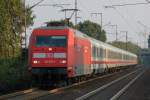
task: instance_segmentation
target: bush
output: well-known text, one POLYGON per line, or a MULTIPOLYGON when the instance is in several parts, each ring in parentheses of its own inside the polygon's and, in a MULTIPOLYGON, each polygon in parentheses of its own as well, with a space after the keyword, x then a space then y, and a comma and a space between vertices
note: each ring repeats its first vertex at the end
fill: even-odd
POLYGON ((29 87, 31 82, 30 83, 31 79, 30 81, 30 76, 27 69, 27 60, 21 60, 19 56, 18 58, 5 59, 4 61, 4 59, 0 59, 0 70, 1 68, 0 73, 0 91, 2 92, 6 92, 11 91, 17 89, 29 87))

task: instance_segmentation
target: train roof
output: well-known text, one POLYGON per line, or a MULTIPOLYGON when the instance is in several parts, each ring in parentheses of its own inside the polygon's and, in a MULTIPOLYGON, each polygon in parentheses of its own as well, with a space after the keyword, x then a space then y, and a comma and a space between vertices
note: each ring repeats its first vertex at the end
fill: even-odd
POLYGON ((113 46, 107 43, 103 42, 99 40, 97 40, 79 31, 74 29, 67 26, 45 26, 47 27, 43 26, 45 27, 40 27, 35 29, 45 29, 49 30, 47 29, 56 30, 61 30, 68 29, 72 31, 73 31, 74 35, 77 37, 85 38, 90 40, 91 41, 93 45, 101 45, 102 47, 116 51, 117 49, 117 53, 118 52, 130 55, 136 57, 136 54, 129 52, 119 48, 113 46))
POLYGON ((65 26, 52 26, 50 27, 44 26, 40 27, 34 29, 36 30, 37 29, 45 29, 50 30, 48 29, 55 30, 63 30, 68 28, 69 30, 69 27, 65 26))

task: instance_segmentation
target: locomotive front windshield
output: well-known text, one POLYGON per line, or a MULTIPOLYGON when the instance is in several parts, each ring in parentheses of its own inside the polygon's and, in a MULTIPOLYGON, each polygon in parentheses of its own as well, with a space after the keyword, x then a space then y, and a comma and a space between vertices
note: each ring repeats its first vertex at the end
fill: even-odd
POLYGON ((37 36, 36 39, 36 44, 34 44, 38 47, 42 46, 51 47, 66 47, 67 41, 66 36, 37 36))

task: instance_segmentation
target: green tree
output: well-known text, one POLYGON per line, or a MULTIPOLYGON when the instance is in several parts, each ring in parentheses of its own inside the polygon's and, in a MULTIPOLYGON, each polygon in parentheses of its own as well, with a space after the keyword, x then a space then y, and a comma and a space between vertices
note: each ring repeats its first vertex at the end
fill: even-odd
POLYGON ((20 51, 20 45, 21 43, 20 39, 21 39, 20 35, 24 30, 24 28, 23 28, 25 24, 24 25, 25 19, 25 13, 23 12, 27 11, 26 17, 27 19, 27 26, 29 26, 33 24, 33 20, 34 16, 32 16, 32 11, 30 10, 25 10, 24 4, 23 4, 22 0, 0 0, 0 32, 0 52, 1 50, 0 55, 1 55, 0 58, 8 58, 18 56, 20 51))
POLYGON ((26 19, 27 27, 33 24, 33 20, 34 16, 32 16, 32 11, 26 7, 26 10, 22 1, 24 0, 0 0, 0 84, 2 83, 11 85, 14 84, 21 79, 21 75, 25 72, 25 68, 24 64, 20 63, 20 59, 19 58, 21 54, 21 35, 20 35, 24 30, 25 15, 25 11, 26 11, 26 15, 27 21, 26 19))
POLYGON ((80 22, 76 27, 77 29, 86 34, 98 40, 100 40, 104 42, 106 41, 106 32, 103 30, 102 29, 100 25, 96 23, 90 22, 92 21, 86 20, 88 21, 80 22))

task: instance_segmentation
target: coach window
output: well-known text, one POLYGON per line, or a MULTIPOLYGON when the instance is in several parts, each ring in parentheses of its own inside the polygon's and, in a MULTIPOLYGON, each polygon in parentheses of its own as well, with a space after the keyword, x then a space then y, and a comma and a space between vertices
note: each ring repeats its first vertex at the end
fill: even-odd
POLYGON ((103 57, 106 58, 106 49, 103 49, 103 57))
POLYGON ((122 53, 119 54, 119 59, 122 59, 122 53))
POLYGON ((122 59, 122 53, 120 53, 119 58, 120 59, 122 59))
POLYGON ((125 55, 125 59, 127 60, 127 55, 125 55))
POLYGON ((114 52, 114 56, 116 57, 113 58, 118 59, 118 53, 116 52, 114 52))
POLYGON ((100 55, 100 50, 97 46, 97 56, 99 59, 100 55))
POLYGON ((123 53, 121 53, 121 55, 120 59, 124 60, 123 59, 123 53))
POLYGON ((117 53, 113 51, 112 55, 113 53, 113 58, 116 59, 117 59, 118 53, 117 53))
POLYGON ((113 51, 112 54, 113 54, 113 58, 116 59, 117 59, 118 53, 117 53, 113 51))
POLYGON ((100 57, 103 58, 103 52, 104 54, 103 49, 103 48, 100 48, 100 57))
POLYGON ((111 51, 110 56, 111 58, 115 58, 116 55, 114 51, 111 51))
POLYGON ((92 53, 93 51, 92 55, 93 53, 93 57, 96 57, 96 47, 94 45, 92 48, 92 53))
POLYGON ((99 56, 99 48, 98 47, 96 48, 97 52, 96 50, 97 56, 98 58, 99 56))
POLYGON ((110 50, 109 49, 108 57, 110 58, 114 58, 114 52, 110 50))
POLYGON ((108 58, 110 58, 110 50, 108 50, 108 58))
POLYGON ((123 53, 123 60, 125 60, 125 55, 123 53))
POLYGON ((120 53, 117 53, 117 59, 120 59, 120 53))
POLYGON ((129 58, 129 56, 127 54, 126 57, 127 61, 129 58))
POLYGON ((95 57, 97 57, 97 47, 95 45, 95 57))

